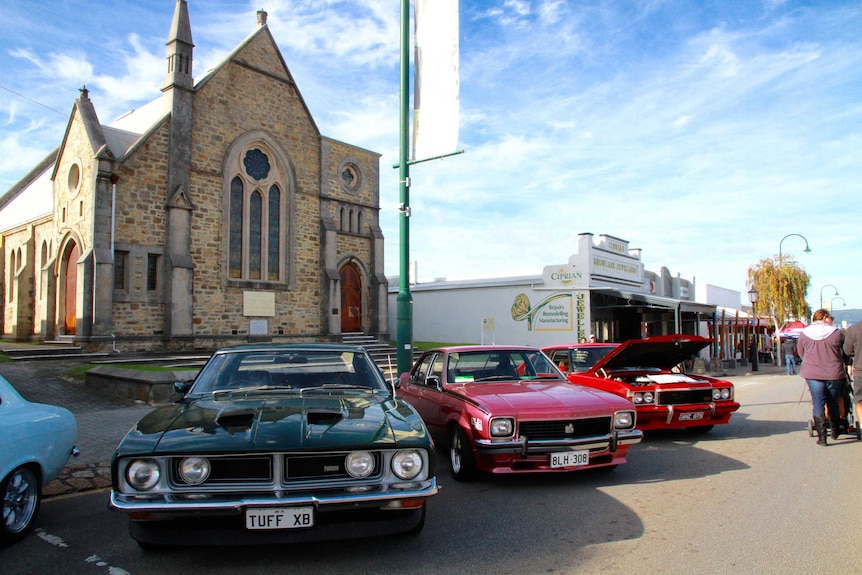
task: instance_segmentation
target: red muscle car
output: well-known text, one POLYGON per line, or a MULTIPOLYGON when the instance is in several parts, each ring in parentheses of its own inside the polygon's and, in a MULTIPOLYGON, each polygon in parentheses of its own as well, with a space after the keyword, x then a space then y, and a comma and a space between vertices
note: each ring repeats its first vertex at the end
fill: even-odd
POLYGON ((685 428, 694 432, 708 432, 714 425, 728 423, 733 412, 741 407, 734 399, 734 387, 731 382, 706 376, 685 373, 681 367, 684 361, 692 359, 699 351, 710 344, 713 340, 693 335, 668 335, 628 341, 622 344, 574 344, 544 347, 543 351, 559 366, 567 372, 569 381, 613 393, 632 402, 637 410, 637 427, 642 430, 685 428))
POLYGON ((566 472, 599 467, 611 468, 624 462, 629 446, 641 441, 643 433, 636 429, 635 410, 631 403, 611 394, 568 382, 565 377, 539 349, 519 346, 462 346, 427 350, 420 356, 410 371, 400 376, 398 393, 418 411, 438 445, 448 446, 453 478, 460 481, 472 478, 479 471, 491 473, 566 472))

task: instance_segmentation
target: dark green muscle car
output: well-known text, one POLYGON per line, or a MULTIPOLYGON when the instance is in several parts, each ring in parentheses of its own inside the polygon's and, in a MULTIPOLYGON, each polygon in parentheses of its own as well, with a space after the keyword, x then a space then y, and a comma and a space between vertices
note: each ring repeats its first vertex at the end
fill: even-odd
POLYGON ((154 410, 137 423, 121 442, 113 458, 111 506, 130 515, 130 534, 144 549, 173 545, 209 545, 299 542, 419 532, 424 525, 426 500, 437 492, 432 441, 423 422, 410 405, 397 398, 364 348, 340 345, 310 344, 302 345, 234 347, 215 352, 192 384, 176 384, 182 400, 154 410))

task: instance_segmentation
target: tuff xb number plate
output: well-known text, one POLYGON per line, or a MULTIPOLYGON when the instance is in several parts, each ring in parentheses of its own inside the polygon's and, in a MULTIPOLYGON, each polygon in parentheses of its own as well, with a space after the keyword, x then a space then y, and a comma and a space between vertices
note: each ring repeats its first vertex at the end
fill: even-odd
POLYGON ((313 527, 314 521, 313 506, 306 507, 270 508, 250 508, 245 511, 246 529, 251 530, 271 530, 313 527))

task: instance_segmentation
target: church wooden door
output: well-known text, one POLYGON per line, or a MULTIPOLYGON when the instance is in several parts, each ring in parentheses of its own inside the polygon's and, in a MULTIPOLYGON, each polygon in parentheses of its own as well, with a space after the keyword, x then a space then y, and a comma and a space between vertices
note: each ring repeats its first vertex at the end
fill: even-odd
POLYGON ((362 320, 361 316, 362 304, 362 290, 360 274, 353 264, 349 264, 340 269, 341 289, 341 333, 362 332, 362 320))
POLYGON ((64 333, 68 335, 74 335, 76 332, 76 318, 77 312, 76 308, 77 290, 77 261, 79 258, 79 251, 76 244, 73 243, 71 249, 68 250, 68 256, 64 264, 64 283, 65 303, 64 324, 65 328, 64 333))

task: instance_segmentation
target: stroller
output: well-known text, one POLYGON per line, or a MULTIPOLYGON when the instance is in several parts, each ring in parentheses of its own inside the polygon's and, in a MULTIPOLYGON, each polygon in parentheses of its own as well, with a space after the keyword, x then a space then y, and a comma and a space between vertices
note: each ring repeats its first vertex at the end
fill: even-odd
MULTIPOLYGON (((839 406, 841 413, 838 434, 855 435, 857 440, 862 440, 862 429, 856 418, 855 409, 852 397, 852 383, 849 377, 845 377, 843 390, 839 397, 839 406)), ((816 433, 813 417, 808 421, 808 429, 809 437, 813 437, 816 433)), ((832 425, 831 419, 829 416, 827 407, 827 431, 831 437, 832 425)))

